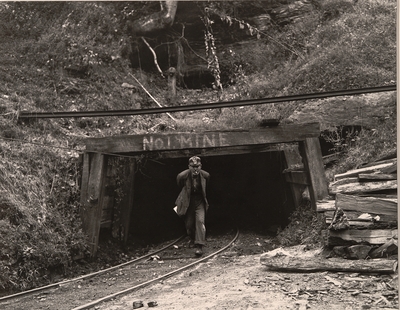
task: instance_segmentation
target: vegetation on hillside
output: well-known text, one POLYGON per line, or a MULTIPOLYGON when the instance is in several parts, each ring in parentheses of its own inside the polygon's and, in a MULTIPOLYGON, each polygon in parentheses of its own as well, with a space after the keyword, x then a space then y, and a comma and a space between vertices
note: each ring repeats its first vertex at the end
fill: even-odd
MULTIPOLYGON (((132 78, 131 73, 163 104, 169 104, 165 101, 167 89, 166 81, 158 75, 130 67, 128 21, 157 10, 159 3, 153 2, 0 2, 0 128, 0 285, 3 290, 22 290, 49 282, 49 272, 56 269, 70 269, 75 255, 85 253, 85 237, 80 227, 79 208, 79 155, 84 147, 82 141, 85 137, 141 133, 153 130, 194 130, 256 127, 262 118, 279 118, 284 121, 297 107, 294 103, 224 109, 220 111, 182 112, 175 114, 176 123, 165 115, 153 115, 99 118, 49 119, 26 122, 17 121, 20 111, 68 111, 125 109, 155 107, 154 103, 132 78)), ((396 76, 396 3, 388 0, 368 0, 355 2, 351 0, 315 0, 316 10, 284 26, 273 25, 269 33, 261 33, 258 39, 230 54, 217 54, 222 72, 230 78, 223 91, 178 89, 179 104, 205 103, 220 100, 244 99, 393 84, 396 76)), ((348 169, 396 149, 396 104, 393 100, 393 113, 382 120, 381 126, 373 131, 362 130, 354 139, 354 143, 345 149, 345 154, 336 169, 348 169)), ((216 21, 230 14, 238 20, 224 26, 241 31, 240 16, 234 16, 233 3, 215 4, 215 12, 208 17, 216 21)), ((223 46, 216 45, 217 52, 224 50, 223 46)))

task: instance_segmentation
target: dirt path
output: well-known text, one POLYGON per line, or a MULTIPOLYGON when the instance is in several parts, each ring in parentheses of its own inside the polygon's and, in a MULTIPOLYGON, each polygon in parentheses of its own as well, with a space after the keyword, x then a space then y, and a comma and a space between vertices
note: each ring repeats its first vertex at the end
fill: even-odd
POLYGON ((392 291, 393 298, 390 302, 390 295, 386 294, 386 300, 379 301, 386 291, 382 289, 382 283, 394 284, 393 276, 370 276, 354 274, 322 273, 305 274, 281 273, 269 271, 259 263, 260 254, 238 257, 223 255, 202 264, 195 269, 189 270, 162 282, 96 307, 96 309, 113 310, 131 309, 134 301, 143 301, 146 309, 148 301, 156 301, 159 309, 340 309, 357 309, 398 308, 397 295, 397 289, 392 291), (327 281, 327 276, 335 281, 327 281), (351 276, 356 280, 350 281, 351 276))

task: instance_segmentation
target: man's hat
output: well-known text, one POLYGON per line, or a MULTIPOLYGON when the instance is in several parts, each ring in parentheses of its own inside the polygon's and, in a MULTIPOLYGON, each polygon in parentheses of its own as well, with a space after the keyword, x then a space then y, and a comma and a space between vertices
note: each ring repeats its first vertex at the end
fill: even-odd
POLYGON ((190 158, 189 161, 189 165, 201 165, 201 161, 200 157, 196 156, 194 156, 190 158))

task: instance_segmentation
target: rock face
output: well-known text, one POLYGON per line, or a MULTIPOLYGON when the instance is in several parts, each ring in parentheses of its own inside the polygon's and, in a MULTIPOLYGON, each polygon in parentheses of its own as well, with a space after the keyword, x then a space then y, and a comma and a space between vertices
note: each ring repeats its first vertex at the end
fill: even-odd
MULTIPOLYGON (((162 71, 166 71, 171 67, 176 68, 178 77, 192 88, 209 87, 214 79, 208 68, 204 40, 205 26, 202 20, 205 14, 204 6, 212 6, 213 2, 173 1, 162 1, 160 11, 151 14, 131 23, 132 44, 129 57, 133 68, 141 68, 146 71, 154 71, 154 55, 139 37, 144 36, 157 55, 157 61, 162 71)), ((316 7, 316 1, 308 0, 278 0, 276 1, 262 1, 254 2, 250 1, 226 3, 222 4, 217 2, 216 7, 221 6, 221 12, 226 12, 227 16, 235 17, 262 31, 268 31, 272 25, 282 26, 293 22, 316 7)), ((218 57, 223 56, 222 53, 226 53, 224 46, 235 44, 235 49, 239 49, 247 43, 256 40, 246 30, 235 26, 230 26, 221 20, 220 16, 210 10, 208 14, 213 22, 212 27, 213 34, 216 39, 218 57)))
POLYGON ((289 122, 302 123, 319 122, 321 127, 321 131, 329 131, 341 126, 346 127, 357 126, 372 130, 378 123, 387 118, 392 117, 396 117, 394 110, 396 99, 396 92, 385 92, 383 93, 374 93, 357 96, 337 97, 329 98, 306 103, 303 107, 299 107, 287 120, 289 122))
POLYGON ((133 21, 131 27, 131 31, 137 35, 147 35, 159 31, 163 30, 169 27, 173 24, 178 4, 178 1, 166 0, 168 1, 161 1, 161 8, 159 12, 156 12, 148 16, 144 16, 137 20, 133 21))
POLYGON ((279 1, 280 4, 275 8, 270 11, 270 15, 274 22, 280 25, 285 25, 295 21, 301 18, 305 14, 313 10, 315 5, 317 4, 316 1, 304 0, 300 0, 298 1, 279 1))

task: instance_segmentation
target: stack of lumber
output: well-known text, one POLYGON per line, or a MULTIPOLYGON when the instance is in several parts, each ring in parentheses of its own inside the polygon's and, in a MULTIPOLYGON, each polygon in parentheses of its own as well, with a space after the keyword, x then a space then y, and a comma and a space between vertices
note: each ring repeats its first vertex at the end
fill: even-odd
POLYGON ((329 186, 329 193, 332 199, 317 202, 317 212, 324 213, 327 225, 326 245, 331 248, 336 247, 337 252, 352 258, 379 257, 385 257, 397 251, 397 160, 394 153, 392 158, 380 160, 366 165, 358 169, 352 170, 342 174, 335 175, 335 180, 329 186))

